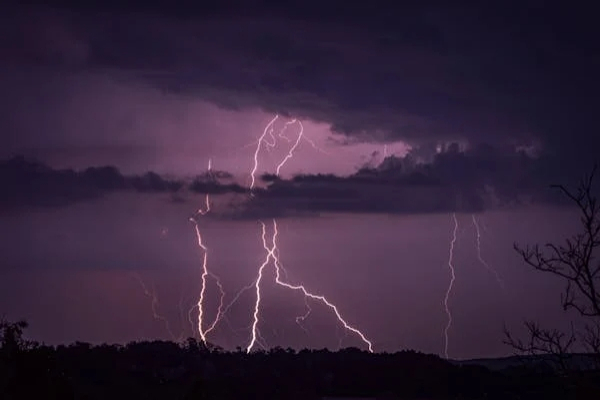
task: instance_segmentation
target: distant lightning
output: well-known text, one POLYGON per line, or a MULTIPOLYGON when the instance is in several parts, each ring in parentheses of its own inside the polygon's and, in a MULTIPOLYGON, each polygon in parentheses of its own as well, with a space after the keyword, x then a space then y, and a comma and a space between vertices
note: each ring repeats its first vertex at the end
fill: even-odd
POLYGON ((331 153, 330 153, 316 145, 316 143, 311 139, 306 137, 304 134, 303 139, 304 140, 312 146, 314 150, 318 151, 326 155, 331 155, 331 153))
POLYGON ((265 259, 259 268, 258 277, 255 284, 256 298, 253 316, 252 333, 252 337, 247 349, 248 354, 255 345, 258 335, 259 311, 262 298, 261 297, 260 285, 265 269, 272 261, 275 268, 276 277, 275 282, 279 285, 289 289, 302 292, 304 296, 321 302, 331 309, 345 329, 354 333, 367 345, 369 351, 373 353, 372 344, 361 331, 347 323, 341 315, 337 307, 333 304, 324 296, 311 293, 302 285, 294 285, 281 280, 281 264, 277 254, 277 239, 278 233, 276 220, 274 218, 273 225, 272 247, 268 246, 266 238, 266 225, 261 221, 263 247, 267 253, 265 259))
POLYGON ((502 279, 496 270, 489 265, 483 258, 481 252, 481 241, 480 237, 481 237, 479 225, 476 218, 473 213, 472 218, 473 224, 475 228, 476 235, 477 255, 479 261, 488 271, 494 275, 496 280, 502 289, 504 289, 504 283, 502 279))
POLYGON ((144 293, 151 301, 151 308, 153 315, 154 319, 161 321, 164 325, 167 332, 173 340, 173 341, 178 342, 182 340, 183 334, 176 336, 171 329, 170 324, 167 318, 162 315, 158 312, 158 298, 156 292, 154 288, 150 291, 139 274, 134 272, 130 273, 139 283, 144 293))
POLYGON ((451 326, 452 322, 452 315, 448 303, 455 279, 455 272, 453 264, 454 251, 454 247, 457 237, 458 223, 455 212, 452 215, 454 226, 452 237, 450 244, 448 263, 449 268, 451 273, 451 278, 446 293, 444 300, 444 305, 448 320, 447 324, 444 330, 444 354, 446 359, 448 359, 448 332, 451 326))

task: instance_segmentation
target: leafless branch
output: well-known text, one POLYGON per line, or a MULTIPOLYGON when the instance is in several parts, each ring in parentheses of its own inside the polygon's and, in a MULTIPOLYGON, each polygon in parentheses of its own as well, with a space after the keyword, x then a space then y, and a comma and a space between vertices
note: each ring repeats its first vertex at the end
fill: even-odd
POLYGON ((571 332, 567 334, 556 329, 547 330, 542 328, 535 322, 527 320, 524 324, 528 332, 528 339, 525 341, 513 337, 507 328, 504 329, 505 340, 503 342, 522 354, 533 355, 551 355, 550 361, 555 362, 560 369, 566 371, 571 367, 568 363, 569 355, 571 349, 576 340, 575 332, 572 326, 571 332))
POLYGON ((593 323, 587 324, 583 332, 576 335, 573 329, 569 335, 559 331, 542 329, 535 322, 526 322, 525 325, 529 333, 528 341, 515 340, 505 328, 505 343, 524 354, 550 354, 556 356, 562 367, 566 366, 563 357, 570 349, 575 341, 575 337, 579 336, 582 342, 591 353, 600 356, 600 269, 600 262, 594 259, 595 252, 600 245, 600 206, 593 192, 593 183, 597 168, 595 165, 592 172, 582 179, 574 191, 562 185, 552 185, 578 207, 582 231, 568 239, 561 245, 548 243, 543 246, 537 245, 522 247, 515 243, 514 247, 526 263, 536 270, 557 276, 565 281, 565 288, 561 296, 561 302, 564 310, 574 309, 582 316, 590 319, 593 323))

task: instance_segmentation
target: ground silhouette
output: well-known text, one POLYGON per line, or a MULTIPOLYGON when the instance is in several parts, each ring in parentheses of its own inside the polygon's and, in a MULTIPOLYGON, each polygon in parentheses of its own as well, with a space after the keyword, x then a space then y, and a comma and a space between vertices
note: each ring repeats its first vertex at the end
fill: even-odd
POLYGON ((279 348, 247 354, 241 349, 231 352, 203 343, 191 338, 180 344, 165 341, 135 342, 124 345, 92 345, 80 342, 55 347, 42 345, 24 340, 22 336, 26 323, 0 321, 0 397, 4 399, 24 399, 33 398, 56 399, 317 399, 325 397, 362 397, 396 399, 570 399, 600 399, 600 376, 597 371, 578 371, 566 376, 542 362, 518 365, 498 370, 471 363, 466 364, 447 361, 437 356, 411 351, 373 354, 352 347, 335 352, 325 350, 295 350, 279 348))

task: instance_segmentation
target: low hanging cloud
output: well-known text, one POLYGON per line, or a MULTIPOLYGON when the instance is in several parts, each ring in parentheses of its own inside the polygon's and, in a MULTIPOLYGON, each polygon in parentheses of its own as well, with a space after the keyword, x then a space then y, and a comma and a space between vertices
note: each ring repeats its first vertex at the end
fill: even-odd
POLYGON ((551 184, 573 184, 576 177, 547 168, 553 160, 541 157, 533 157, 522 151, 515 151, 507 148, 502 151, 492 146, 478 146, 462 150, 457 143, 436 150, 429 146, 412 150, 404 157, 389 156, 378 163, 369 162, 348 177, 329 174, 299 174, 288 180, 269 173, 261 176, 262 186, 252 190, 235 183, 235 177, 226 171, 208 171, 191 179, 167 178, 153 172, 132 176, 123 175, 116 167, 92 167, 79 171, 69 169, 59 170, 18 157, 0 163, 0 183, 4 189, 0 201, 3 208, 8 209, 48 206, 67 206, 72 203, 97 199, 107 194, 131 192, 146 195, 161 193, 173 194, 173 199, 184 199, 187 194, 240 195, 219 213, 221 218, 261 218, 295 216, 312 216, 324 213, 409 214, 458 212, 476 212, 514 206, 536 204, 564 204, 564 198, 550 188, 551 184))
MULTIPOLYGON (((24 209, 35 207, 63 207, 78 202, 95 200, 109 194, 131 192, 142 194, 156 194, 163 193, 177 195, 187 190, 194 193, 224 194, 229 193, 243 193, 247 190, 234 183, 222 184, 215 177, 203 176, 198 177, 190 183, 183 180, 165 178, 153 172, 135 176, 125 176, 116 168, 111 166, 97 167, 90 167, 81 171, 69 169, 57 170, 38 162, 29 161, 22 157, 16 157, 0 163, 0 183, 2 190, 0 197, 0 207, 5 210, 24 209)), ((228 175, 220 172, 219 176, 228 175)))
POLYGON ((565 204, 565 198, 550 188, 551 184, 572 184, 573 180, 565 180, 567 174, 557 175, 546 169, 549 160, 531 157, 522 151, 499 151, 491 146, 480 146, 462 151, 458 144, 453 144, 433 155, 429 162, 421 162, 417 156, 421 151, 410 152, 406 157, 389 156, 376 166, 368 165, 349 176, 343 177, 328 174, 298 175, 288 180, 267 174, 261 177, 267 186, 254 192, 254 196, 234 214, 240 218, 260 218, 311 215, 326 213, 353 213, 414 214, 460 212, 473 213, 493 209, 536 204, 565 204))

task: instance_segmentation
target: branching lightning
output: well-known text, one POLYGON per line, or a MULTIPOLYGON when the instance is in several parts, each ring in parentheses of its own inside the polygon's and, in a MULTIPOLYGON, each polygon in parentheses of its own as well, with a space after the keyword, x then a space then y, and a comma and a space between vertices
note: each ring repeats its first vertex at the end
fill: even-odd
POLYGON ((489 265, 483 258, 481 252, 481 237, 480 228, 476 218, 473 213, 472 218, 473 224, 475 228, 476 238, 477 251, 477 255, 478 259, 483 266, 492 274, 493 274, 500 287, 504 290, 504 283, 502 279, 496 270, 489 265))
MULTIPOLYGON (((302 292, 304 296, 307 308, 307 312, 303 315, 296 318, 296 321, 301 328, 306 331, 301 322, 305 320, 312 311, 307 301, 308 298, 320 301, 331 309, 345 329, 358 335, 372 353, 372 343, 366 338, 362 332, 347 323, 341 316, 336 306, 330 302, 323 296, 314 294, 306 290, 305 286, 299 285, 293 285, 282 280, 281 276, 281 272, 287 275, 285 270, 279 260, 277 244, 276 240, 278 233, 276 220, 273 220, 273 228, 272 247, 268 246, 266 238, 266 227, 264 223, 260 221, 262 228, 262 237, 263 247, 266 252, 266 256, 262 264, 259 266, 258 275, 254 283, 256 298, 253 314, 253 320, 251 332, 251 339, 246 351, 249 353, 260 338, 260 332, 258 326, 260 319, 260 305, 262 300, 261 293, 261 284, 265 268, 269 265, 271 261, 275 268, 276 276, 275 282, 279 285, 289 289, 302 292)), ((253 189, 255 184, 255 175, 258 167, 259 159, 259 154, 263 143, 266 143, 267 147, 272 147, 274 142, 269 143, 265 141, 265 137, 269 134, 274 141, 273 126, 278 117, 277 114, 265 127, 262 134, 259 138, 254 155, 254 164, 250 174, 251 180, 250 189, 253 189)), ((298 119, 293 119, 286 123, 278 136, 283 138, 289 142, 291 141, 288 136, 283 136, 283 132, 292 124, 297 123, 300 129, 297 138, 282 161, 276 166, 276 175, 279 176, 282 167, 293 157, 294 153, 304 136, 304 128, 302 123, 298 119)), ((312 141, 308 141, 312 146, 318 149, 312 141)))
POLYGON ((179 342, 183 339, 184 333, 178 336, 175 335, 172 330, 169 322, 167 318, 162 315, 158 312, 158 297, 154 288, 150 291, 140 275, 138 273, 132 272, 131 274, 139 283, 144 293, 151 301, 151 308, 153 315, 155 319, 162 322, 167 332, 170 336, 173 341, 179 342))
MULTIPOLYGON (((277 222, 273 219, 273 234, 271 247, 267 244, 266 227, 264 223, 260 222, 262 226, 262 243, 267 255, 258 270, 258 276, 251 284, 243 288, 237 293, 229 304, 224 305, 225 291, 217 276, 208 270, 208 249, 203 241, 198 221, 199 217, 204 216, 210 212, 210 198, 207 192, 204 208, 199 208, 190 220, 194 225, 198 246, 202 252, 202 264, 201 287, 198 303, 188 313, 189 319, 193 326, 192 314, 196 306, 198 310, 197 328, 201 339, 206 344, 208 334, 213 331, 220 321, 224 319, 228 322, 226 315, 229 310, 238 300, 245 291, 254 288, 256 298, 252 316, 251 335, 251 340, 246 350, 250 352, 256 345, 266 348, 266 341, 261 335, 259 328, 260 318, 260 308, 262 299, 261 284, 264 277, 264 271, 270 264, 274 266, 276 275, 275 282, 279 285, 291 290, 302 292, 307 310, 304 315, 296 317, 297 324, 306 331, 302 323, 310 314, 312 310, 307 299, 318 300, 331 309, 346 332, 351 332, 357 335, 367 346, 369 351, 373 351, 372 344, 361 331, 347 323, 342 317, 337 307, 324 296, 311 293, 303 285, 294 285, 287 282, 287 273, 280 262, 277 245, 277 222), (220 300, 216 316, 212 323, 207 326, 204 309, 208 278, 213 278, 220 292, 220 300), (281 271, 286 276, 286 280, 282 280, 281 271)), ((312 141, 305 136, 302 122, 296 119, 287 121, 276 136, 274 126, 279 117, 275 115, 265 127, 261 135, 256 142, 253 160, 253 166, 250 172, 250 181, 249 188, 252 192, 256 184, 256 175, 258 168, 260 151, 264 147, 269 151, 277 145, 277 137, 292 144, 286 155, 276 167, 276 172, 278 176, 285 165, 293 156, 301 141, 305 140, 315 149, 327 154, 312 141), (299 132, 294 141, 286 133, 286 129, 296 123, 299 127, 299 132)), ((209 177, 211 170, 211 162, 209 159, 208 170, 209 177)))
MULTIPOLYGON (((265 127, 262 134, 254 144, 256 144, 253 160, 253 167, 250 173, 250 182, 249 189, 254 189, 256 182, 256 173, 258 168, 260 151, 263 146, 269 151, 277 145, 277 140, 275 133, 274 125, 280 116, 275 115, 265 127), (271 141, 267 140, 267 136, 271 138, 271 141)), ((284 124, 284 126, 276 136, 290 143, 293 141, 284 133, 287 131, 288 127, 294 124, 298 124, 300 129, 299 134, 285 157, 276 167, 276 175, 279 175, 281 169, 293 156, 295 151, 301 142, 303 140, 310 144, 314 149, 325 154, 329 154, 316 145, 313 141, 304 135, 304 128, 302 122, 299 120, 294 118, 284 124)))
POLYGON ((307 297, 305 295, 304 300, 306 308, 306 313, 302 315, 295 318, 295 320, 298 325, 304 332, 308 334, 308 330, 306 328, 302 323, 306 320, 312 311, 312 309, 309 304, 308 301, 307 297))
POLYGON ((347 323, 341 315, 337 307, 324 296, 311 293, 302 285, 296 285, 286 282, 281 279, 281 271, 282 269, 280 261, 277 255, 277 239, 278 233, 276 220, 274 218, 273 223, 273 229, 272 244, 270 248, 266 239, 266 225, 261 221, 263 247, 267 253, 265 259, 259 268, 258 277, 255 283, 256 299, 253 316, 252 333, 252 337, 250 343, 247 348, 248 353, 252 350, 259 336, 258 330, 260 303, 261 305, 261 294, 260 285, 265 269, 271 262, 275 268, 275 272, 276 276, 275 281, 278 285, 292 290, 299 291, 307 298, 319 301, 331 309, 334 313, 339 321, 346 330, 355 333, 367 346, 369 351, 373 353, 372 344, 361 331, 347 323))
POLYGON ((445 295, 444 301, 444 305, 448 320, 447 324, 444 330, 444 354, 446 359, 448 359, 448 333, 452 323, 452 315, 448 304, 450 295, 453 288, 454 282, 456 277, 454 268, 453 264, 454 250, 454 246, 457 238, 458 222, 455 212, 454 214, 453 212, 452 217, 454 223, 454 227, 450 244, 449 252, 448 265, 451 274, 451 278, 445 295))

